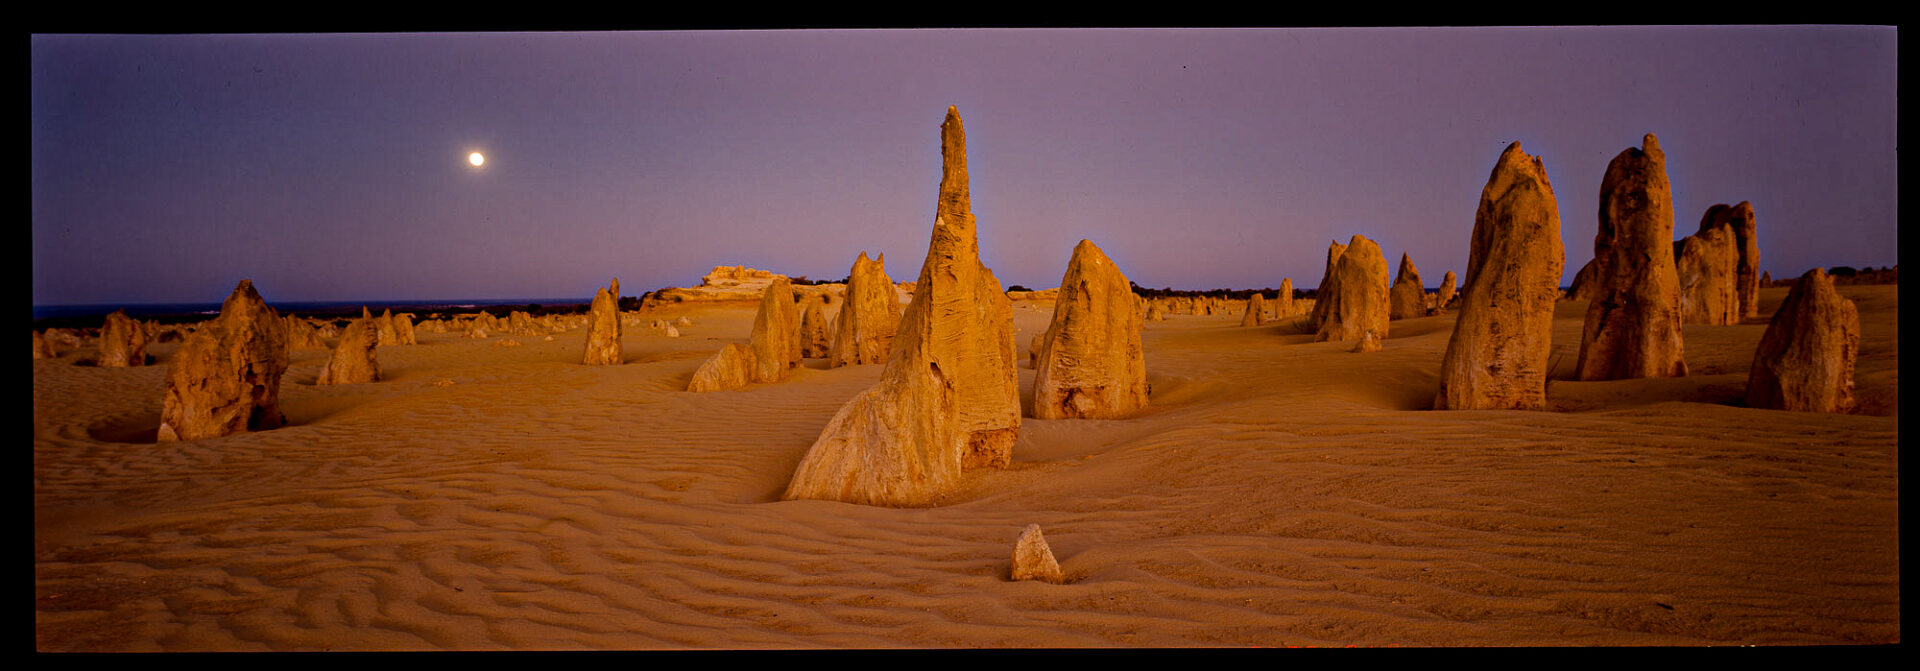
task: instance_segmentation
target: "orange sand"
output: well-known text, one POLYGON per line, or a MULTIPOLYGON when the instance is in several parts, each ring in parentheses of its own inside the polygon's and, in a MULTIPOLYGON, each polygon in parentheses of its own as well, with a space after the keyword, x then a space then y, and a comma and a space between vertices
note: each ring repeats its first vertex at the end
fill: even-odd
MULTIPOLYGON (((281 394, 290 427, 202 442, 154 444, 165 366, 178 343, 150 345, 160 365, 124 370, 73 366, 89 349, 33 362, 36 644, 41 651, 785 648, 1382 645, 1682 645, 1898 643, 1897 286, 1841 286, 1862 312, 1858 391, 1865 415, 1819 415, 1738 408, 1761 323, 1686 329, 1688 379, 1550 384, 1551 412, 1428 412, 1453 315, 1396 321, 1382 353, 1349 355, 1350 343, 1314 343, 1292 323, 1241 329, 1238 315, 1173 316, 1145 327, 1153 408, 1127 421, 1024 420, 1012 469, 978 474, 939 508, 892 509, 776 499, 803 452, 842 403, 878 378, 880 365, 827 370, 815 359, 786 382, 702 395, 681 391, 700 362, 727 341, 745 342, 752 304, 665 309, 646 316, 693 317, 678 339, 628 327, 625 366, 581 366, 584 331, 520 339, 522 348, 422 331, 420 345, 381 348, 383 383, 314 387, 325 352, 296 351, 281 394), (1009 582, 1011 546, 1027 523, 1040 523, 1069 583, 1009 582)), ((1562 303, 1555 322, 1556 377, 1572 370, 1585 303, 1562 303)), ((1052 304, 1016 303, 1019 351, 1048 323, 1052 304)), ((1763 315, 1783 300, 1785 287, 1762 290, 1763 315)), ((1021 387, 1030 397, 1033 371, 1022 366, 1021 387)))

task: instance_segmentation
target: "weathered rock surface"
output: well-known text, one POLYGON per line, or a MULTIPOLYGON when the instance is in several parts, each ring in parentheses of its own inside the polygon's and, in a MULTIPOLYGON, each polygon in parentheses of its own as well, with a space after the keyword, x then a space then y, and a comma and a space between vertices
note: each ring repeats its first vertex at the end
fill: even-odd
POLYGON ((395 331, 397 344, 404 345, 414 345, 418 343, 415 331, 411 313, 399 313, 392 316, 392 324, 395 331))
POLYGON ((395 326, 391 310, 383 310, 383 314, 375 321, 377 335, 376 339, 379 346, 394 346, 400 344, 396 326, 395 326))
POLYGON ((1011 304, 992 272, 979 262, 975 220, 969 202, 964 133, 957 111, 950 108, 942 128, 943 173, 931 242, 910 302, 903 314, 894 347, 879 382, 840 408, 802 459, 782 499, 823 499, 874 505, 931 505, 956 486, 964 470, 1004 466, 1009 462, 1020 419, 1011 304))
POLYGON ((328 349, 323 339, 311 323, 303 319, 289 315, 284 319, 288 345, 289 350, 323 350, 328 349))
POLYGON ((1458 280, 1453 271, 1448 271, 1444 274, 1434 302, 1437 309, 1444 310, 1450 308, 1455 297, 1458 280))
POLYGON ((1860 340, 1859 314, 1853 302, 1838 295, 1833 280, 1820 268, 1814 268, 1797 280, 1772 318, 1757 348, 1747 387, 1746 400, 1748 407, 1794 411, 1843 413, 1854 409, 1854 368, 1860 340))
POLYGON ((1315 329, 1320 329, 1327 319, 1327 314, 1334 302, 1331 297, 1337 290, 1337 278, 1336 271, 1339 261, 1348 247, 1334 240, 1330 245, 1325 270, 1322 278, 1315 290, 1315 302, 1310 313, 1311 322, 1315 329))
POLYGON ((786 378, 790 369, 801 364, 802 346, 799 329, 799 314, 793 299, 789 281, 784 277, 776 277, 763 291, 762 298, 749 339, 749 348, 754 352, 754 382, 777 382, 786 378))
POLYGON ((377 326, 367 309, 363 307, 362 317, 350 324, 342 334, 332 353, 330 360, 322 369, 316 384, 321 385, 367 383, 376 382, 380 379, 380 371, 377 359, 377 326))
POLYGON ((242 280, 223 304, 219 317, 204 323, 175 352, 168 369, 157 441, 195 440, 277 428, 286 422, 277 402, 281 379, 288 365, 285 323, 246 280, 242 280))
POLYGON ((801 357, 806 358, 826 358, 831 342, 828 333, 823 300, 816 297, 805 300, 800 323, 799 337, 801 344, 801 357))
POLYGON ((1393 320, 1426 316, 1425 301, 1426 293, 1419 273, 1408 254, 1404 254, 1389 294, 1389 318, 1393 320))
POLYGON ((1685 376, 1678 281, 1672 254, 1673 209, 1664 155, 1655 136, 1647 133, 1640 148, 1629 148, 1612 159, 1604 176, 1599 201, 1599 230, 1595 237, 1594 294, 1586 314, 1577 366, 1577 378, 1584 381, 1685 376))
POLYGON ((140 323, 128 316, 123 309, 107 315, 98 340, 99 355, 96 364, 101 367, 136 367, 145 365, 145 348, 148 342, 146 333, 140 323))
POLYGON ((1265 303, 1263 294, 1255 291, 1249 298, 1244 309, 1243 318, 1240 325, 1244 327, 1251 326, 1259 326, 1265 324, 1265 303))
POLYGON ((754 353, 748 346, 738 343, 729 343, 701 365, 695 372, 687 390, 691 392, 704 392, 730 390, 743 388, 752 382, 755 369, 754 353))
POLYGON ((621 338, 622 334, 622 325, 618 309, 619 285, 618 278, 613 278, 608 287, 597 289, 589 308, 588 330, 582 362, 587 365, 620 365, 624 360, 621 338))
POLYGON ((1290 278, 1285 278, 1282 282, 1275 300, 1271 302, 1271 308, 1276 319, 1285 319, 1297 313, 1298 309, 1294 296, 1294 290, 1290 278))
POLYGON ((1331 281, 1334 289, 1319 298, 1326 306, 1316 336, 1316 342, 1359 340, 1367 331, 1375 331, 1378 338, 1388 337, 1389 307, 1388 271, 1384 255, 1376 244, 1362 235, 1355 234, 1339 256, 1331 281))
POLYGON ((893 334, 900 326, 900 307, 899 296, 887 274, 887 257, 884 253, 875 260, 868 260, 865 252, 860 252, 847 276, 847 300, 839 312, 839 322, 833 331, 833 341, 828 347, 828 367, 869 363, 885 363, 893 345, 893 334))
POLYGON ((1434 409, 1537 409, 1544 408, 1554 306, 1565 261, 1556 199, 1541 160, 1527 155, 1515 141, 1499 157, 1482 194, 1471 239, 1470 254, 1453 333, 1441 362, 1439 390, 1434 401, 1434 409))
POLYGON ((57 357, 52 345, 51 341, 44 337, 40 331, 33 331, 33 359, 53 358, 57 357))
POLYGON ((1051 325, 1043 335, 1035 366, 1033 417, 1045 419, 1125 417, 1148 406, 1148 394, 1139 316, 1135 311, 1131 284, 1120 269, 1094 244, 1084 239, 1075 248, 1062 282, 1051 325))
POLYGON ((1595 272, 1596 264, 1590 259, 1577 272, 1563 298, 1567 300, 1573 300, 1592 301, 1600 292, 1601 283, 1595 280, 1595 272))
POLYGON ((1041 528, 1036 524, 1029 524, 1016 541, 1011 558, 1010 578, 1015 581, 1034 580, 1058 584, 1064 582, 1064 575, 1042 534, 1041 528))
POLYGON ((1759 317, 1758 300, 1760 252, 1758 247, 1754 209, 1749 202, 1744 201, 1736 205, 1717 204, 1708 209, 1699 226, 1700 233, 1712 229, 1721 229, 1731 236, 1737 259, 1733 276, 1738 308, 1733 323, 1748 318, 1759 317))
POLYGON ((1732 233, 1728 228, 1712 227, 1674 242, 1674 250, 1682 324, 1729 325, 1738 323, 1740 310, 1736 272, 1739 256, 1732 233))

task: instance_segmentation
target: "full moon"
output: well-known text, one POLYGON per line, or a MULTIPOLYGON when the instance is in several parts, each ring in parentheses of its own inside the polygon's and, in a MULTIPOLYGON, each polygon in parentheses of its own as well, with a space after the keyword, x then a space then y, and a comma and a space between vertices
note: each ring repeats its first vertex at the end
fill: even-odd
POLYGON ((480 152, 473 152, 467 157, 470 164, 476 167, 483 165, 485 158, 480 152))

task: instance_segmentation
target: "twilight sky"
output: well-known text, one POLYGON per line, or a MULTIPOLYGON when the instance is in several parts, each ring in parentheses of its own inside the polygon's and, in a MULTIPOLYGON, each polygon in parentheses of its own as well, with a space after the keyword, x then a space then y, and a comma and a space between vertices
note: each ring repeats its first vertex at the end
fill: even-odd
POLYGON ((1711 204, 1753 202, 1764 269, 1783 279, 1815 266, 1897 264, 1897 31, 1891 27, 1525 28, 1521 29, 915 30, 486 34, 35 36, 31 39, 33 304, 219 302, 245 277, 271 301, 588 297, 615 276, 626 294, 693 284, 714 265, 742 265, 816 279, 844 278, 858 252, 883 253, 895 281, 913 280, 926 253, 939 177, 938 126, 950 104, 964 117, 982 258, 1005 285, 1056 287, 1076 241, 1091 238, 1139 285, 1197 289, 1316 285, 1329 243, 1361 232, 1379 243, 1394 268, 1406 251, 1432 287, 1446 270, 1463 273, 1479 194, 1500 151, 1512 140, 1543 160, 1556 192, 1567 254, 1563 285, 1592 255, 1600 179, 1610 159, 1651 131, 1661 139, 1674 192, 1676 238, 1692 233, 1711 204))

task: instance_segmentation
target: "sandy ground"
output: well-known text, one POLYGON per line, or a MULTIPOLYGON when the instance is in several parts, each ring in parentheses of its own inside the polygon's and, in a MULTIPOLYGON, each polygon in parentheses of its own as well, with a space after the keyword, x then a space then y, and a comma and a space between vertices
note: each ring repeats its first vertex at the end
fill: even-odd
MULTIPOLYGON (((839 405, 878 378, 880 365, 827 370, 815 359, 786 382, 706 395, 682 392, 696 366, 727 341, 745 342, 753 305, 658 310, 696 321, 676 339, 629 326, 625 366, 581 366, 584 331, 517 339, 521 348, 422 331, 420 345, 381 348, 385 382, 316 388, 324 351, 297 351, 281 392, 288 428, 192 443, 154 444, 165 367, 178 343, 153 345, 158 366, 116 370, 73 365, 91 350, 33 362, 36 645, 40 651, 1262 646, 1571 646, 1890 643, 1899 642, 1897 286, 1841 286, 1861 307, 1863 337, 1857 379, 1864 414, 1821 415, 1740 408, 1750 356, 1766 324, 1686 328, 1688 379, 1550 384, 1554 412, 1428 411, 1453 315, 1396 321, 1382 353, 1349 354, 1350 344, 1316 343, 1291 323, 1241 329, 1238 315, 1174 316, 1145 328, 1153 408, 1134 419, 1024 421, 1012 468, 976 475, 938 508, 904 509, 776 500, 798 460, 839 405), (1060 585, 1008 580, 1011 546, 1027 523, 1040 523, 1070 582, 1060 585)), ((1585 303, 1562 303, 1556 319, 1556 377, 1571 373, 1585 303)), ((1019 351, 1048 323, 1051 307, 1016 304, 1019 351)), ((1762 289, 1762 314, 1771 314, 1787 289, 1762 289)), ((1023 363, 1019 380, 1029 399, 1034 372, 1023 363)))

